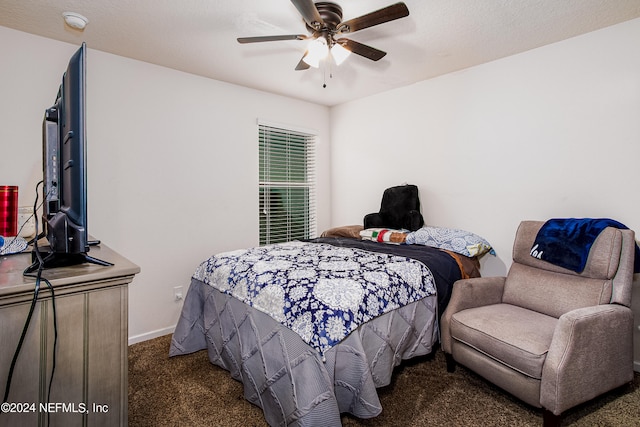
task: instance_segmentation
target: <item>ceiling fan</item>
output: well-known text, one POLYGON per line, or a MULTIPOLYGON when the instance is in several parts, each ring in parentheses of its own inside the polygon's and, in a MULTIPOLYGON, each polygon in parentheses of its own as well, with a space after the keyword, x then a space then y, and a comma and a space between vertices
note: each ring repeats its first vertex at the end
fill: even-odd
POLYGON ((378 10, 350 20, 342 21, 342 9, 338 4, 330 2, 314 2, 310 0, 290 0, 302 16, 311 35, 299 34, 266 36, 248 37, 242 37, 237 39, 240 44, 288 40, 312 40, 295 70, 305 70, 311 66, 318 67, 319 61, 330 52, 338 66, 351 52, 376 62, 385 56, 386 52, 341 36, 343 35, 408 16, 409 11, 405 3, 399 2, 378 10))

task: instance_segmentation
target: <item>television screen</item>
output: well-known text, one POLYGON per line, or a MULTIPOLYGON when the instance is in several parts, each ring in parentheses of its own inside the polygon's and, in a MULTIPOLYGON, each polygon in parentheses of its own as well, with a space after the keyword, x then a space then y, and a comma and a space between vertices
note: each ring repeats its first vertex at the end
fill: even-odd
MULTIPOLYGON (((103 265, 111 264, 86 255, 90 248, 87 224, 86 116, 86 46, 84 42, 70 59, 57 94, 55 104, 46 110, 43 122, 43 190, 44 194, 43 215, 44 230, 49 244, 49 249, 41 262, 36 261, 28 270, 35 270, 43 263, 42 269, 87 262, 103 265)), ((37 245, 34 252, 40 251, 37 245)))
POLYGON ((47 235, 52 251, 75 254, 86 253, 89 249, 87 231, 86 168, 85 127, 86 46, 84 42, 80 49, 71 57, 59 91, 57 132, 59 152, 58 172, 59 176, 58 188, 59 210, 47 219, 47 235))

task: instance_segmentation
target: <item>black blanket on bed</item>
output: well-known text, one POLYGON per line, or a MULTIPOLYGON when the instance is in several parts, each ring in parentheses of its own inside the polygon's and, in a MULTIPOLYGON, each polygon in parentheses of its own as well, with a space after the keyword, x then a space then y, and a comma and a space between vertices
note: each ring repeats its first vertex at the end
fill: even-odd
POLYGON ((440 316, 443 313, 451 297, 452 286, 455 281, 461 279, 462 275, 459 267, 455 259, 445 252, 433 247, 421 245, 397 245, 350 238, 334 237, 326 237, 307 240, 311 242, 325 243, 337 246, 354 248, 406 257, 422 262, 433 274, 437 291, 438 303, 438 312, 440 316))

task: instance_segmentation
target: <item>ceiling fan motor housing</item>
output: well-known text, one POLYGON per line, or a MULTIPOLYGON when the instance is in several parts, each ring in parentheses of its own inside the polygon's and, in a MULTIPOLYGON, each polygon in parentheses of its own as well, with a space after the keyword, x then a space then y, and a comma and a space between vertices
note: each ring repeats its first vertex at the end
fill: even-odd
POLYGON ((312 28, 307 23, 307 28, 312 32, 318 30, 335 30, 338 24, 342 23, 342 8, 337 4, 329 2, 316 2, 315 5, 318 12, 325 24, 325 27, 321 28, 312 28))

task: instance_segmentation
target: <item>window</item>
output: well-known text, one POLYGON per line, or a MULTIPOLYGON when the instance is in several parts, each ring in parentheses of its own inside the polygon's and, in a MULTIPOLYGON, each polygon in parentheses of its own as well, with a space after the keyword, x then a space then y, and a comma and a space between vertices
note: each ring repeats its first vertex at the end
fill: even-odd
POLYGON ((284 242, 299 239, 316 237, 315 186, 315 135, 281 128, 259 123, 259 207, 260 229, 260 245, 284 242))

